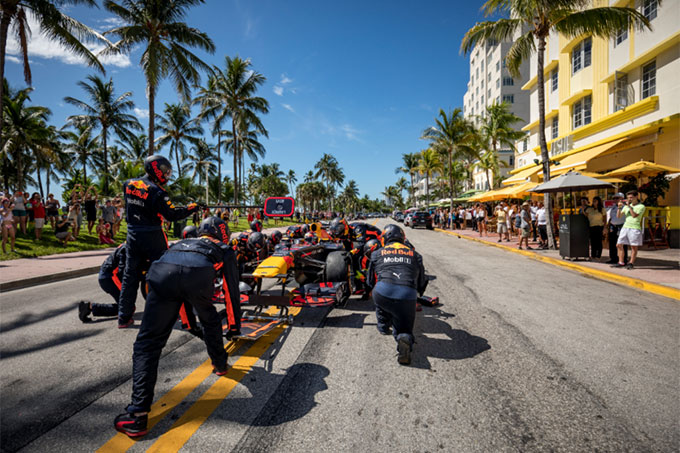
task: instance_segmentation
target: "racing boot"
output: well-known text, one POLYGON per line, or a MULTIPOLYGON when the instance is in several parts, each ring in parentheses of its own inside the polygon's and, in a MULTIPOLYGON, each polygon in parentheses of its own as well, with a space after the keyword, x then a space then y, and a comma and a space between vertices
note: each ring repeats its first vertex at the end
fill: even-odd
POLYGON ((222 367, 215 365, 213 367, 213 373, 214 373, 218 376, 223 376, 227 374, 228 372, 228 365, 226 364, 222 367))
POLYGON ((127 412, 119 415, 114 420, 114 426, 116 430, 132 438, 140 437, 146 435, 148 432, 147 426, 148 418, 147 414, 136 416, 133 414, 127 412))
POLYGON ((410 365, 411 361, 412 342, 408 335, 404 334, 400 334, 397 338, 398 363, 402 365, 410 365))
POLYGON ((78 305, 78 316, 82 323, 88 323, 92 321, 89 317, 89 316, 92 312, 90 303, 85 301, 80 301, 78 305))

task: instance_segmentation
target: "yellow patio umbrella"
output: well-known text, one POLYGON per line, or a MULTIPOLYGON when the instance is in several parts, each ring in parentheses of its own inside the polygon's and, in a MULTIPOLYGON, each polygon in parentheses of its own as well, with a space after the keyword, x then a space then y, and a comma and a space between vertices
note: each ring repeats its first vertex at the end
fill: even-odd
POLYGON ((613 176, 622 176, 631 175, 639 177, 646 176, 653 176, 661 172, 674 173, 680 172, 680 169, 675 168, 642 160, 609 172, 604 175, 608 177, 613 176))
POLYGON ((580 171, 581 175, 592 177, 600 180, 614 184, 619 184, 629 182, 627 181, 619 178, 609 177, 606 175, 597 173, 580 171))

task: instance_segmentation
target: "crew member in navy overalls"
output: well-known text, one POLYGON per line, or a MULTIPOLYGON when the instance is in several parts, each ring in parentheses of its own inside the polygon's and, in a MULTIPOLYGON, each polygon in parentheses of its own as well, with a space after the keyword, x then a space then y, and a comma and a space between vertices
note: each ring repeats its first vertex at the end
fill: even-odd
POLYGON ((167 239, 161 227, 161 216, 169 221, 182 220, 200 208, 193 202, 186 208, 175 208, 163 186, 168 182, 172 172, 172 166, 164 156, 154 155, 145 160, 144 167, 147 175, 141 178, 134 178, 125 182, 123 186, 126 209, 127 233, 127 257, 122 282, 121 294, 119 299, 118 328, 126 328, 133 324, 133 316, 135 309, 136 293, 139 286, 139 270, 144 262, 157 260, 168 248, 167 239))
POLYGON ((413 331, 418 293, 424 291, 427 281, 421 256, 412 248, 406 245, 405 234, 399 226, 390 223, 383 231, 383 247, 372 253, 368 273, 368 285, 373 288, 372 293, 376 308, 377 326, 380 333, 386 335, 390 333, 390 327, 394 329, 393 334, 397 342, 398 363, 406 365, 411 363, 411 352, 414 341, 413 331))
POLYGON ((228 245, 230 233, 227 224, 218 217, 208 217, 198 227, 199 238, 184 239, 174 244, 156 261, 152 263, 148 273, 149 292, 140 329, 133 348, 133 387, 131 401, 125 413, 116 417, 114 423, 115 429, 134 438, 147 434, 147 419, 153 400, 160 356, 174 326, 183 302, 187 301, 195 308, 203 328, 203 339, 213 366, 213 372, 219 376, 227 374, 227 353, 224 348, 222 334, 222 323, 213 302, 214 286, 217 279, 222 278, 229 331, 237 334, 240 330, 240 301, 238 275, 234 250, 228 245))

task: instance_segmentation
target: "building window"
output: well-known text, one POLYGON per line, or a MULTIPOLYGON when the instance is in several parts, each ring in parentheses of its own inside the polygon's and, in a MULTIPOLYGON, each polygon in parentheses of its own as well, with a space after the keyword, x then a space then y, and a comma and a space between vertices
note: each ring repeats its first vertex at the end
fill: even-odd
POLYGON ((525 138, 522 143, 522 151, 525 152, 527 151, 528 147, 528 140, 529 139, 525 138))
POLYGON ((503 86, 512 86, 514 85, 514 81, 512 77, 503 77, 503 86))
POLYGON ((506 61, 503 57, 502 62, 502 67, 505 68, 506 68, 506 61))
POLYGON ((509 166, 511 167, 515 166, 514 165, 515 160, 513 155, 509 156, 509 166))
POLYGON ((618 46, 626 40, 628 36, 628 30, 627 28, 623 28, 619 30, 614 38, 614 47, 618 46))
POLYGON ((514 102, 514 95, 512 94, 508 95, 503 95, 502 100, 503 98, 503 102, 508 102, 506 103, 513 104, 514 102))
POLYGON ((591 65, 591 58, 592 40, 591 38, 587 38, 574 48, 572 52, 572 74, 576 73, 582 69, 591 65))
POLYGON ((483 71, 484 67, 484 60, 482 60, 481 63, 481 68, 483 71))
POLYGON ((551 92, 555 92, 558 88, 558 71, 559 70, 555 69, 551 72, 551 92))
POLYGON ((574 104, 573 109, 573 127, 574 129, 591 123, 591 96, 586 96, 574 104))
POLYGON ((492 74, 488 73, 487 78, 487 82, 490 82, 491 80, 491 75, 492 74))
POLYGON ((496 103, 499 104, 500 104, 501 100, 500 96, 497 96, 496 99, 496 103))
POLYGON ((642 91, 641 100, 651 96, 655 95, 656 91, 656 65, 654 61, 643 67, 642 72, 642 91))
POLYGON ((496 82, 496 88, 500 88, 500 79, 497 79, 496 82))
POLYGON ((475 74, 478 79, 479 76, 479 68, 476 68, 475 74))
POLYGON ((558 130, 559 122, 558 117, 554 117, 552 121, 551 132, 551 139, 555 140, 558 136, 558 130))
POLYGON ((651 21, 657 17, 658 0, 644 0, 642 8, 642 13, 647 19, 651 21))
POLYGON ((487 98, 490 99, 491 99, 491 89, 488 89, 487 92, 487 98))
POLYGON ((500 60, 496 62, 496 71, 500 71, 500 60))
POLYGON ((614 90, 614 112, 624 109, 628 104, 628 89, 627 74, 617 72, 615 81, 614 90))

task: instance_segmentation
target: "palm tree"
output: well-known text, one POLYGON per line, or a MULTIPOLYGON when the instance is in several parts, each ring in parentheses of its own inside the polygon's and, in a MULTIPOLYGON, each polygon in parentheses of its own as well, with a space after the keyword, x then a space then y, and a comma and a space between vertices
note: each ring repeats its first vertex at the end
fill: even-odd
POLYGON ((85 112, 84 114, 68 116, 67 122, 76 125, 84 125, 90 128, 101 128, 100 139, 103 150, 103 165, 104 192, 108 194, 108 183, 109 175, 107 142, 110 130, 113 130, 120 138, 130 134, 132 130, 141 130, 142 128, 135 116, 127 113, 134 108, 134 103, 131 98, 132 92, 126 92, 119 96, 115 96, 112 78, 107 82, 95 75, 91 75, 86 78, 90 83, 81 81, 77 84, 85 91, 89 98, 90 104, 72 97, 65 97, 64 101, 79 108, 85 112))
POLYGON ((182 164, 186 155, 186 142, 196 146, 199 139, 199 134, 203 134, 203 129, 198 123, 197 119, 191 119, 191 112, 188 105, 177 103, 173 104, 165 103, 164 116, 159 116, 158 120, 158 124, 156 128, 162 135, 155 140, 160 147, 170 143, 170 157, 174 154, 178 171, 178 177, 182 178, 182 164))
MULTIPOLYGON (((49 132, 46 122, 51 114, 50 110, 46 107, 26 105, 30 100, 30 94, 34 89, 28 88, 13 93, 9 90, 5 98, 5 104, 3 114, 5 124, 2 133, 5 142, 0 150, 0 157, 5 161, 5 171, 13 168, 16 175, 16 187, 24 190, 27 176, 32 164, 31 154, 35 154, 39 148, 43 147, 49 139, 49 132)), ((8 176, 5 172, 5 189, 9 189, 8 176)))
MULTIPOLYGON (((628 29, 631 24, 639 29, 646 28, 651 29, 649 22, 640 12, 633 8, 621 7, 603 7, 589 8, 591 0, 487 0, 483 6, 486 16, 502 13, 509 13, 510 18, 504 18, 493 21, 478 23, 465 34, 461 44, 461 50, 467 54, 479 43, 485 44, 492 40, 497 42, 510 40, 514 41, 506 56, 506 65, 512 75, 519 76, 519 69, 523 61, 529 58, 533 52, 537 51, 537 77, 539 120, 539 141, 541 153, 544 182, 550 181, 550 162, 545 135, 545 115, 544 56, 547 39, 551 32, 558 32, 568 39, 590 35, 603 38, 611 38, 622 29, 628 29), (514 36, 524 30, 528 30, 518 38, 514 36)), ((550 202, 550 194, 546 193, 544 197, 544 204, 546 208, 548 241, 551 248, 555 248, 552 218, 552 206, 550 202)))
POLYGON ((397 201, 401 196, 398 188, 394 186, 390 185, 391 186, 386 186, 384 191, 380 193, 386 198, 386 204, 388 200, 389 201, 388 205, 393 205, 398 204, 397 201))
POLYGON ((430 146, 445 155, 447 160, 446 174, 448 179, 449 197, 450 209, 453 210, 454 187, 453 174, 452 169, 454 160, 466 151, 460 147, 473 127, 469 120, 465 119, 460 108, 456 108, 448 116, 443 109, 440 108, 439 117, 435 119, 435 125, 423 131, 422 138, 430 141, 430 146))
MULTIPOLYGON (((70 152, 75 155, 82 166, 83 174, 83 179, 87 181, 87 168, 99 148, 99 143, 97 137, 92 135, 92 128, 84 124, 77 124, 75 132, 69 131, 64 132, 66 140, 64 144, 65 148, 70 152)), ((107 170, 103 170, 107 174, 107 170)))
POLYGON ((315 164, 314 168, 317 170, 314 176, 317 178, 321 176, 326 180, 326 190, 329 198, 330 210, 334 211, 333 201, 335 192, 334 188, 336 184, 341 186, 344 181, 344 173, 340 167, 336 158, 330 154, 324 153, 321 159, 315 164))
POLYGON ((221 124, 227 117, 231 118, 232 127, 231 134, 234 142, 232 146, 234 178, 234 203, 238 202, 240 189, 238 175, 242 155, 240 138, 243 131, 250 131, 251 126, 260 134, 268 138, 268 133, 257 114, 268 114, 269 108, 267 100, 256 95, 258 88, 267 80, 263 75, 251 69, 251 63, 249 59, 244 60, 237 56, 233 58, 226 56, 225 61, 225 69, 214 68, 206 86, 200 89, 197 97, 194 102, 201 105, 201 118, 213 119, 216 125, 221 124))
POLYGON ((264 146, 259 140, 257 129, 250 129, 251 125, 245 121, 238 124, 236 132, 237 132, 236 140, 234 140, 232 131, 227 130, 221 131, 220 135, 225 137, 224 145, 228 152, 235 154, 238 163, 237 176, 236 180, 241 188, 243 181, 243 176, 245 163, 243 155, 247 155, 249 159, 255 162, 264 157, 266 153, 264 146))
POLYGON ((426 179, 426 208, 429 208, 430 200, 429 196, 430 188, 430 178, 432 174, 442 170, 442 164, 436 151, 430 148, 420 152, 420 154, 418 170, 420 174, 425 175, 426 179))
POLYGON ((195 180, 197 175, 199 176, 199 186, 202 182, 202 179, 207 167, 209 175, 214 176, 216 171, 216 161, 215 146, 209 144, 202 139, 199 139, 191 149, 192 152, 189 154, 188 158, 190 162, 187 169, 192 172, 191 181, 195 180))
POLYGON ((359 190, 356 181, 352 179, 347 182, 341 196, 345 199, 351 211, 356 210, 356 206, 359 198, 359 190))
POLYGON ((295 184, 297 181, 296 173, 291 168, 286 176, 286 180, 289 187, 289 192, 292 197, 295 192, 295 184))
POLYGON ((413 183, 413 179, 414 175, 418 172, 419 158, 419 153, 406 153, 402 155, 403 165, 395 170, 395 173, 404 173, 409 175, 410 179, 410 198, 414 204, 415 202, 415 187, 413 183))
MULTIPOLYGON (((85 62, 104 73, 104 68, 97 58, 81 41, 94 39, 108 43, 105 38, 92 29, 60 11, 59 7, 64 7, 70 4, 84 4, 88 6, 96 6, 95 0, 64 0, 60 1, 40 0, 0 0, 0 82, 4 79, 4 75, 7 39, 10 27, 13 27, 18 39, 23 62, 24 79, 27 85, 33 85, 28 52, 28 44, 31 31, 28 24, 28 17, 29 13, 39 24, 40 32, 75 54, 84 58, 85 62)), ((4 112, 4 85, 0 83, 0 111, 4 112)), ((4 119, 0 114, 0 131, 2 131, 4 119)), ((0 148, 3 144, 0 137, 0 148)))
POLYGON ((481 120, 481 124, 480 131, 486 142, 490 144, 490 152, 494 155, 491 159, 493 164, 494 180, 493 182, 486 177, 492 190, 496 187, 495 181, 499 178, 499 163, 502 162, 500 166, 507 165, 504 161, 498 159, 498 147, 503 146, 507 147, 514 151, 515 149, 515 142, 523 138, 526 133, 514 129, 511 125, 522 120, 509 110, 508 104, 504 102, 500 104, 495 102, 486 107, 486 114, 481 120))
POLYGON ((315 181, 316 177, 314 176, 314 172, 311 170, 310 170, 305 174, 304 179, 304 183, 309 183, 315 181))
POLYGON ((180 21, 187 15, 189 8, 205 2, 201 0, 122 0, 118 2, 106 0, 103 5, 126 24, 110 30, 104 34, 118 36, 120 40, 103 51, 105 55, 131 51, 134 47, 141 46, 143 50, 140 62, 146 81, 146 92, 149 102, 149 155, 153 155, 155 142, 155 100, 159 84, 166 76, 171 78, 177 92, 184 100, 188 102, 191 86, 199 83, 201 70, 208 71, 210 67, 189 50, 190 46, 211 53, 215 51, 215 45, 208 35, 180 21))
POLYGON ((404 190, 409 190, 410 186, 407 180, 403 177, 400 177, 395 184, 395 186, 398 190, 401 198, 402 197, 403 198, 402 194, 404 190))
POLYGON ((137 135, 135 134, 130 134, 130 135, 122 138, 122 140, 117 140, 116 144, 121 148, 121 157, 127 161, 131 161, 136 164, 143 164, 148 150, 148 138, 146 134, 137 135))

